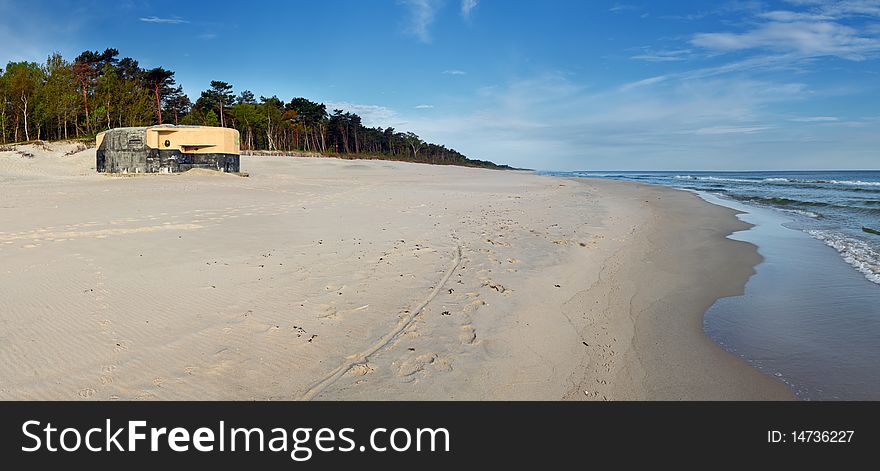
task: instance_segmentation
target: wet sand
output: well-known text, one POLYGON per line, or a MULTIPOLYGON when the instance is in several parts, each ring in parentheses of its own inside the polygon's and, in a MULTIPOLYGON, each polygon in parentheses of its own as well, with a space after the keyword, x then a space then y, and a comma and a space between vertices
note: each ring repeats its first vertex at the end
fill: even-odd
POLYGON ((94 151, 53 144, 0 153, 0 399, 203 399, 270 400, 307 399, 538 399, 542 400, 715 399, 791 399, 787 387, 717 347, 702 331, 703 312, 718 298, 739 293, 759 260, 754 246, 724 238, 744 226, 731 211, 675 190, 609 181, 577 181, 510 172, 377 161, 243 156, 242 169, 250 178, 208 174, 122 178, 94 174, 94 151))

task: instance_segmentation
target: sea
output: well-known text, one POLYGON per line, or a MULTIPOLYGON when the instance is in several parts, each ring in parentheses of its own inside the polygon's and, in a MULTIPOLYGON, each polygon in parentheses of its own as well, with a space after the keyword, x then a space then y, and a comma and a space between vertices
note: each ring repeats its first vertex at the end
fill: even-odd
POLYGON ((728 351, 744 358, 754 366, 788 384, 797 397, 807 400, 880 400, 880 171, 664 172, 584 172, 539 172, 555 176, 611 179, 667 186, 697 193, 707 201, 741 211, 739 218, 755 226, 730 237, 755 244, 764 259, 747 285, 744 295, 721 299, 707 311, 703 321, 706 333, 728 351))

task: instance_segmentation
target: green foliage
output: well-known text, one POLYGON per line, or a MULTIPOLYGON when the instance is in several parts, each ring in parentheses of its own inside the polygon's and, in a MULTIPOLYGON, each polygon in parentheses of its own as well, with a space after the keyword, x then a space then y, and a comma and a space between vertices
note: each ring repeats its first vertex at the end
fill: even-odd
POLYGON ((102 51, 84 51, 71 64, 55 53, 42 65, 31 62, 12 62, 0 71, 0 144, 28 139, 76 139, 93 136, 100 130, 117 127, 150 125, 160 123, 233 127, 240 130, 242 149, 259 149, 313 152, 349 158, 374 158, 411 161, 447 165, 461 165, 490 168, 508 168, 488 162, 469 159, 453 149, 426 142, 413 132, 400 132, 392 128, 366 127, 359 115, 341 110, 328 111, 324 104, 297 97, 285 102, 276 96, 256 98, 251 91, 245 90, 236 96, 230 83, 214 80, 194 104, 174 79, 174 72, 160 67, 145 70, 132 58, 118 58, 119 50, 109 48, 102 51))
POLYGON ((220 126, 219 120, 216 114, 213 110, 209 110, 205 115, 203 121, 199 124, 206 126, 220 126))

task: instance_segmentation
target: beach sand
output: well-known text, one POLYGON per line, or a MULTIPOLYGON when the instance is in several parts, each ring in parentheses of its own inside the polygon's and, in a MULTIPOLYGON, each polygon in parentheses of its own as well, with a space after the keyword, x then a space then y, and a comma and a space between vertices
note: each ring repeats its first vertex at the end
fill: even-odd
POLYGON ((711 205, 686 192, 621 182, 567 180, 524 173, 401 163, 310 158, 242 157, 242 169, 250 178, 208 173, 123 178, 94 174, 94 151, 57 143, 0 152, 0 399, 184 400, 409 399, 495 400, 790 399, 789 389, 722 350, 703 333, 703 313, 719 297, 738 294, 760 259, 754 246, 724 237, 745 227, 729 209, 711 205))

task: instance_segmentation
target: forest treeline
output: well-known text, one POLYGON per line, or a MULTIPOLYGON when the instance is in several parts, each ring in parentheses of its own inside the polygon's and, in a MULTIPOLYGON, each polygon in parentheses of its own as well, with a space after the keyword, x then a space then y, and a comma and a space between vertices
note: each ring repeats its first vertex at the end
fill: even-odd
POLYGON ((120 58, 116 48, 102 51, 85 51, 70 63, 57 53, 51 55, 43 65, 33 62, 10 62, 0 73, 0 144, 34 140, 56 140, 94 137, 98 132, 117 127, 163 124, 220 126, 234 128, 240 131, 242 150, 298 151, 347 156, 391 159, 437 164, 506 168, 490 162, 470 159, 453 149, 426 142, 413 132, 401 132, 393 128, 365 127, 359 115, 336 109, 328 111, 325 105, 300 97, 285 101, 275 96, 258 98, 246 89, 235 95, 232 84, 213 80, 194 103, 175 80, 173 71, 161 67, 150 69, 141 68, 137 60, 127 57, 120 58))

